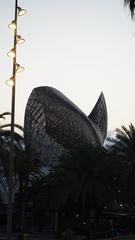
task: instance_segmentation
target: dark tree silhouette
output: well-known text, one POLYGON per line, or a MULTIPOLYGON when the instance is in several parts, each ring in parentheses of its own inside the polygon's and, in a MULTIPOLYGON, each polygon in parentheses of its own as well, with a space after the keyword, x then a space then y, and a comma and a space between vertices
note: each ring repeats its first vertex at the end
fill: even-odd
MULTIPOLYGON (((15 132, 14 133, 14 158, 13 179, 13 185, 16 187, 13 187, 13 191, 16 197, 15 198, 15 202, 14 202, 16 209, 16 215, 17 221, 20 226, 24 226, 25 220, 24 218, 26 214, 26 211, 25 211, 27 203, 27 191, 29 182, 31 177, 39 172, 40 165, 38 160, 36 156, 34 155, 33 154, 32 150, 28 149, 26 150, 23 137, 19 134, 15 132)), ((0 170, 1 178, 7 179, 6 180, 7 184, 8 182, 8 172, 9 168, 10 152, 11 130, 6 130, 0 129, 0 170)))
POLYGON ((52 171, 54 171, 50 176, 51 181, 51 185, 53 196, 51 200, 53 201, 53 205, 57 205, 57 207, 63 207, 69 202, 75 205, 79 203, 81 209, 86 210, 93 208, 95 205, 99 207, 104 206, 105 203, 111 205, 113 201, 113 194, 111 190, 110 182, 114 175, 114 167, 115 165, 113 161, 110 157, 109 153, 106 149, 102 147, 98 148, 95 148, 91 146, 84 146, 84 147, 72 152, 70 156, 63 156, 61 163, 52 171))
POLYGON ((134 16, 135 4, 135 0, 124 0, 124 4, 129 7, 131 14, 132 19, 134 16))
POLYGON ((128 200, 132 205, 135 201, 134 200, 135 198, 134 193, 133 195, 135 188, 135 127, 132 125, 134 124, 130 124, 128 128, 124 126, 121 127, 121 129, 116 128, 116 138, 114 139, 110 139, 110 142, 113 143, 112 147, 111 147, 118 161, 120 160, 121 164, 121 171, 123 175, 123 179, 122 182, 125 183, 124 190, 125 188, 125 197, 124 195, 125 200, 128 200))

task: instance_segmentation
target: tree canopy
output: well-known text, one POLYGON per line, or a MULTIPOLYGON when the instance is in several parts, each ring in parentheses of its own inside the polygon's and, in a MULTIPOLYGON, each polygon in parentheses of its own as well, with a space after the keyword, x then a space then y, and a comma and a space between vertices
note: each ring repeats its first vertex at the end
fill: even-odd
POLYGON ((132 19, 134 15, 135 5, 135 0, 124 0, 124 4, 129 7, 131 14, 132 19))

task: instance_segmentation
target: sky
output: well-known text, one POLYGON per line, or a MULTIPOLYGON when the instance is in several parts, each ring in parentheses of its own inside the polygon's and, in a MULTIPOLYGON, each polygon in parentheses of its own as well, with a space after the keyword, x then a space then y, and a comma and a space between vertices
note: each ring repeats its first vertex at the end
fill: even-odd
MULTIPOLYGON (((85 113, 89 115, 97 100, 102 90, 104 94, 106 101, 108 113, 108 131, 113 131, 123 125, 128 126, 131 122, 135 125, 135 109, 134 105, 135 91, 135 23, 131 20, 129 10, 123 6, 124 0, 41 0, 35 1, 33 0, 18 0, 18 5, 27 10, 27 15, 18 18, 18 34, 25 38, 26 42, 17 46, 17 62, 25 67, 25 72, 17 74, 16 87, 16 106, 15 119, 16 123, 23 125, 25 108, 29 96, 33 88, 40 86, 51 86, 57 88, 69 98, 85 113)), ((13 32, 8 28, 8 24, 14 19, 14 0, 0 0, 0 27, 1 31, 0 52, 0 112, 10 111, 11 105, 11 88, 6 85, 5 81, 12 76, 12 60, 6 54, 13 46, 13 32)))

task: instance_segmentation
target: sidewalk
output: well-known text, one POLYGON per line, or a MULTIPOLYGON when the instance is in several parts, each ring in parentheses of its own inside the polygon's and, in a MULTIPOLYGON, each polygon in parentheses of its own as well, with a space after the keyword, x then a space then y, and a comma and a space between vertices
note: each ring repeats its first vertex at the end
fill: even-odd
MULTIPOLYGON (((28 240, 56 240, 55 236, 51 235, 46 235, 46 234, 39 236, 41 235, 36 235, 30 234, 28 238, 28 240)), ((7 240, 7 236, 5 235, 1 235, 0 238, 0 240, 7 240)), ((17 239, 15 235, 13 235, 12 239, 15 240, 17 239)))

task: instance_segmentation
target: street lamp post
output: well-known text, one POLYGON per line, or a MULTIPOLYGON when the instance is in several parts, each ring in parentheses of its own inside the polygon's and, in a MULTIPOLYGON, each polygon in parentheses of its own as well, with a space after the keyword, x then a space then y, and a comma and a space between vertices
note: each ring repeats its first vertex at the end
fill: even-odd
POLYGON ((16 83, 16 73, 19 72, 20 72, 18 69, 22 68, 21 69, 21 71, 25 68, 22 67, 16 63, 16 56, 17 44, 25 42, 23 41, 25 40, 20 37, 22 36, 17 35, 17 17, 20 16, 24 15, 26 12, 26 10, 19 7, 18 6, 18 0, 15 0, 15 17, 13 21, 7 26, 14 31, 14 38, 13 49, 9 52, 6 54, 10 57, 13 58, 13 74, 11 78, 6 81, 7 84, 12 87, 12 91, 11 108, 11 128, 10 147, 9 167, 9 172, 8 187, 9 185, 8 192, 8 198, 7 225, 7 239, 10 240, 12 239, 12 223, 13 211, 12 207, 13 191, 12 192, 13 186, 13 176, 14 156, 14 134, 15 114, 15 103, 16 83))

